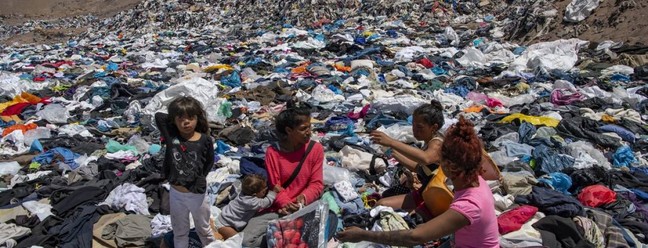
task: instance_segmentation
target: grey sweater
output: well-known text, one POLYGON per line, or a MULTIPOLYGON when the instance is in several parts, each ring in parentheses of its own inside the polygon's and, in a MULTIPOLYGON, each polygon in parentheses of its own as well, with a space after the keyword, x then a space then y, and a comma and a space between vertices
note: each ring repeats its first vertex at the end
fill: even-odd
POLYGON ((259 198, 255 196, 250 196, 241 194, 222 209, 222 211, 218 218, 222 225, 231 227, 238 231, 241 231, 252 217, 261 209, 269 207, 274 201, 276 197, 276 193, 273 191, 269 191, 265 198, 259 198))

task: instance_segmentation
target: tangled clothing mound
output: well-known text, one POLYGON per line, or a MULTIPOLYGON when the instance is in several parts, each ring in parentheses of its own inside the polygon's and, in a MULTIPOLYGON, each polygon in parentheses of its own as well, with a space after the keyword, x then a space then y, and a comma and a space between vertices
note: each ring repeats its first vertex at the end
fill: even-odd
MULTIPOLYGON (((506 42, 507 37, 521 40, 532 36, 553 7, 545 1, 421 1, 345 1, 317 0, 267 1, 269 8, 257 1, 174 1, 148 0, 101 22, 93 17, 30 22, 22 26, 9 26, 4 18, 0 34, 28 32, 39 25, 54 28, 72 24, 89 28, 83 37, 68 40, 65 44, 5 47, 0 52, 0 201, 0 215, 10 235, 0 237, 0 246, 89 247, 95 242, 108 246, 155 246, 173 236, 169 223, 169 186, 161 175, 165 151, 151 117, 165 111, 172 98, 186 94, 195 97, 205 106, 214 153, 214 164, 206 179, 206 194, 215 220, 220 210, 241 193, 240 175, 264 171, 266 150, 278 140, 273 121, 292 98, 311 111, 312 139, 321 143, 325 158, 322 170, 325 192, 319 198, 332 210, 342 227, 385 225, 391 230, 412 228, 422 223, 420 216, 409 216, 397 210, 375 207, 379 198, 427 187, 395 162, 394 152, 371 141, 369 131, 378 130, 413 147, 425 147, 413 134, 414 109, 435 99, 443 104, 441 133, 463 116, 473 122, 483 141, 485 152, 499 168, 503 179, 487 182, 493 194, 502 247, 647 243, 648 218, 648 85, 648 47, 614 42, 598 43, 580 39, 559 39, 527 46, 506 42)), ((582 21, 569 25, 581 25, 597 15, 609 3, 605 1, 582 21)), ((433 248, 441 244, 442 239, 425 244, 433 248)), ((331 247, 346 247, 332 240, 331 247)))
POLYGON ((107 4, 102 0, 83 1, 67 0, 48 1, 36 0, 21 1, 9 0, 0 4, 0 30, 4 34, 0 38, 6 44, 63 42, 72 37, 86 37, 94 33, 129 32, 148 32, 158 29, 196 28, 205 30, 224 31, 229 34, 228 40, 244 38, 270 25, 290 24, 295 26, 317 28, 332 24, 337 20, 361 18, 364 22, 392 26, 410 25, 421 33, 442 33, 447 25, 460 29, 467 29, 493 39, 518 41, 526 43, 572 38, 594 41, 612 40, 617 42, 648 43, 643 33, 648 33, 648 20, 642 17, 648 7, 648 2, 632 0, 614 1, 574 0, 507 1, 501 0, 461 1, 456 2, 419 0, 403 1, 371 0, 367 1, 313 0, 270 1, 234 0, 219 1, 199 0, 185 1, 131 0, 107 4), (483 21, 490 23, 490 27, 480 26, 474 21, 483 21), (87 33, 87 27, 91 27, 91 32, 87 33), (265 13, 261 17, 256 13, 265 13))

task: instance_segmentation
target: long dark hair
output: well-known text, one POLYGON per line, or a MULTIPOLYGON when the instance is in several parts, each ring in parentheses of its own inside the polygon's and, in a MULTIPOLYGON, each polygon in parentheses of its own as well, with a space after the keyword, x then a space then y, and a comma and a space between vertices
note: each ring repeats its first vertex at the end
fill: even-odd
POLYGON ((206 117, 206 113, 203 107, 201 102, 194 98, 189 96, 183 96, 175 98, 168 106, 169 121, 175 126, 175 118, 185 116, 197 116, 197 123, 195 131, 202 133, 209 133, 209 127, 208 122, 206 117))

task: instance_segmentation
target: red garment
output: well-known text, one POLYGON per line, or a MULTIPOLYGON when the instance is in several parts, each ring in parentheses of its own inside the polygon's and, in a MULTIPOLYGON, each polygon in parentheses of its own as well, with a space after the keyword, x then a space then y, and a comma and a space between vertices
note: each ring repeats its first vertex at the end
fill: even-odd
POLYGON ((598 207, 605 204, 612 203, 616 201, 616 193, 610 189, 602 185, 590 185, 592 186, 585 187, 577 197, 580 202, 584 205, 591 207, 598 207))
POLYGON ((493 98, 487 98, 486 103, 487 101, 487 106, 491 108, 498 107, 502 107, 504 106, 502 102, 500 100, 493 98))
POLYGON ((72 61, 60 61, 58 62, 57 62, 53 65, 57 68, 61 67, 61 66, 66 64, 72 66, 74 66, 74 62, 72 61))
POLYGON ((366 105, 360 110, 362 111, 356 112, 358 113, 351 111, 349 114, 348 112, 348 117, 354 120, 361 119, 359 118, 364 118, 367 114, 369 110, 370 106, 369 104, 367 105, 366 105))
POLYGON ((424 66, 429 69, 430 68, 434 67, 434 65, 429 59, 425 58, 422 59, 418 62, 424 66))
MULTIPOLYGON (((301 194, 305 195, 306 205, 307 205, 318 199, 322 193, 323 189, 323 172, 324 152, 323 147, 320 143, 316 143, 306 158, 299 173, 289 186, 277 194, 276 198, 273 204, 267 211, 275 212, 290 203, 295 202, 297 197, 301 194)), ((307 144, 293 152, 288 153, 280 152, 276 148, 271 146, 267 150, 265 158, 265 162, 268 173, 270 188, 274 188, 275 185, 279 185, 288 180, 299 163, 309 144, 307 144)))
POLYGON ((25 108, 32 105, 31 103, 27 102, 25 103, 17 103, 6 108, 1 114, 2 116, 6 116, 17 115, 21 114, 25 108))
POLYGON ((521 226, 529 220, 536 214, 538 210, 535 206, 524 205, 501 214, 498 218, 499 233, 502 235, 515 231, 520 230, 521 226))

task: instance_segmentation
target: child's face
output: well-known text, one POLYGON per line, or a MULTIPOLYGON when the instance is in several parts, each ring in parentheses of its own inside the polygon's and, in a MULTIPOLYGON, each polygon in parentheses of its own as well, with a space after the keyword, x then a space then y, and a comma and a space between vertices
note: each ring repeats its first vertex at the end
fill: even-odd
POLYGON ((268 190, 267 186, 264 186, 262 190, 259 192, 257 192, 256 197, 260 198, 264 198, 266 195, 268 191, 268 190))
POLYGON ((193 134, 197 124, 197 116, 193 115, 193 116, 184 115, 182 116, 177 116, 174 121, 175 124, 181 134, 193 134))
POLYGON ((414 115, 413 118, 413 126, 412 124, 413 136, 418 140, 422 140, 427 141, 431 139, 436 133, 438 128, 437 125, 431 125, 424 120, 420 115, 414 115))

